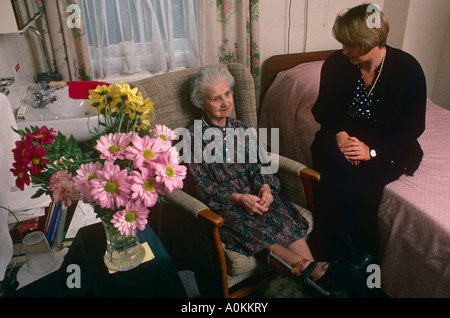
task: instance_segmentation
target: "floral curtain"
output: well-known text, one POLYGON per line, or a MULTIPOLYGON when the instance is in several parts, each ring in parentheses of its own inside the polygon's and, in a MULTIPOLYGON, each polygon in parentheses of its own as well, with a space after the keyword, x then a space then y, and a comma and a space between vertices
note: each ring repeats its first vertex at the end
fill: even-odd
POLYGON ((41 18, 37 22, 37 28, 43 35, 51 69, 54 73, 58 73, 62 75, 62 80, 69 81, 92 80, 92 75, 86 31, 81 13, 80 0, 38 0, 41 18))
POLYGON ((258 96, 260 85, 260 63, 259 40, 259 0, 201 0, 200 11, 200 53, 202 65, 221 63, 241 63, 248 66, 254 78, 256 91, 258 96))

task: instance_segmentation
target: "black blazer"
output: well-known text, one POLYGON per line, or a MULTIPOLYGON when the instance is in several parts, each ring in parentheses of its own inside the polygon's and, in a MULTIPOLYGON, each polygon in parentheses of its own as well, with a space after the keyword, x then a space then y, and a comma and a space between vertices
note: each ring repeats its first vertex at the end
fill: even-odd
MULTIPOLYGON (((378 158, 403 169, 404 173, 412 175, 418 167, 423 156, 423 152, 417 140, 425 128, 426 92, 426 82, 422 68, 415 58, 406 52, 387 46, 387 50, 383 69, 378 82, 373 91, 374 101, 372 112, 374 120, 371 124, 375 127, 370 135, 356 136, 370 147, 376 150, 378 158)), ((352 64, 340 49, 327 58, 322 67, 319 96, 312 110, 314 117, 321 125, 321 132, 335 135, 337 132, 351 130, 351 121, 347 115, 356 85, 361 76, 358 66, 352 64)))

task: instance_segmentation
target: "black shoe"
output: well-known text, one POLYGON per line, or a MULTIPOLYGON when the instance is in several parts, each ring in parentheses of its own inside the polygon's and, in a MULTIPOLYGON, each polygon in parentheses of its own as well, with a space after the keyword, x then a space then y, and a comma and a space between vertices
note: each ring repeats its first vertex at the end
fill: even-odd
POLYGON ((317 266, 318 262, 311 263, 299 276, 305 280, 305 282, 314 287, 327 296, 336 297, 340 297, 343 295, 343 291, 352 283, 365 274, 367 266, 372 262, 373 258, 369 255, 360 255, 349 263, 345 263, 337 261, 332 261, 328 262, 328 267, 323 277, 313 283, 309 278, 309 277, 313 269, 317 266))

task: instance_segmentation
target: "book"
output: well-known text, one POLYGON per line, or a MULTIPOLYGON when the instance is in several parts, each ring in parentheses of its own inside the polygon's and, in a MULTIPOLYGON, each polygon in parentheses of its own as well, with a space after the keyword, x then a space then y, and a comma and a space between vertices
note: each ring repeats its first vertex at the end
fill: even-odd
POLYGON ((46 220, 43 231, 46 235, 48 234, 55 211, 57 205, 58 204, 52 201, 48 209, 47 214, 46 220))
POLYGON ((65 225, 67 216, 67 212, 68 208, 63 206, 61 206, 61 209, 59 219, 56 230, 54 241, 54 245, 58 247, 60 247, 62 243, 63 238, 65 229, 65 225))
POLYGON ((20 221, 14 225, 14 227, 10 229, 10 234, 13 242, 17 242, 22 240, 28 233, 35 231, 40 231, 47 235, 50 222, 48 217, 53 214, 54 207, 50 203, 50 206, 46 208, 42 216, 35 217, 27 220, 20 221))
POLYGON ((49 243, 52 248, 57 228, 61 214, 61 210, 62 204, 61 202, 57 202, 55 207, 54 210, 51 220, 49 228, 46 236, 49 243))

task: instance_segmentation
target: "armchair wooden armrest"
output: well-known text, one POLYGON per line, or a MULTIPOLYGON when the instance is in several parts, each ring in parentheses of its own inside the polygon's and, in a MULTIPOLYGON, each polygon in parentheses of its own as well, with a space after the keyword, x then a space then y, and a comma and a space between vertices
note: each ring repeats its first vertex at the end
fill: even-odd
POLYGON ((305 168, 300 171, 300 174, 303 185, 306 198, 307 206, 308 210, 314 211, 315 209, 315 203, 313 193, 313 186, 314 182, 320 182, 320 180, 321 176, 319 172, 309 168, 305 168))

